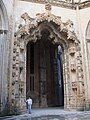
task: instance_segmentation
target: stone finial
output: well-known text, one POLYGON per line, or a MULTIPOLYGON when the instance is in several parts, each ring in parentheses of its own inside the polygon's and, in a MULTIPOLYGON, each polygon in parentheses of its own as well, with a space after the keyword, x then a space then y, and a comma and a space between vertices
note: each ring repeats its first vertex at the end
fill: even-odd
POLYGON ((51 10, 51 4, 49 3, 48 2, 45 6, 45 10, 48 12, 52 11, 51 10))
POLYGON ((21 18, 25 19, 23 20, 30 19, 29 15, 26 13, 25 13, 21 15, 21 18))
POLYGON ((25 13, 21 15, 21 18, 25 20, 27 22, 32 22, 34 19, 29 16, 28 13, 25 12, 25 13))

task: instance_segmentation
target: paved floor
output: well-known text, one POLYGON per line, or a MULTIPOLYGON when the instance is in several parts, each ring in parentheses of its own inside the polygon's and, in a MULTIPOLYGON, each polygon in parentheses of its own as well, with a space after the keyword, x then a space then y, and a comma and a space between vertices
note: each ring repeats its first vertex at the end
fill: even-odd
POLYGON ((30 114, 26 113, 22 115, 17 116, 13 116, 9 118, 8 117, 3 119, 2 117, 0 120, 90 120, 90 111, 81 111, 83 112, 77 111, 69 111, 58 108, 50 108, 46 109, 44 108, 42 109, 32 109, 32 113, 30 114))

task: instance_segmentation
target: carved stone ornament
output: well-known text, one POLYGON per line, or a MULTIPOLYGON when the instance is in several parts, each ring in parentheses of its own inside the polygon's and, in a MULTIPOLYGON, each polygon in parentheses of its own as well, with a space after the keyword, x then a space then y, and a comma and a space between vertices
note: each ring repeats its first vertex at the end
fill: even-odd
POLYGON ((45 9, 51 11, 51 6, 48 2, 45 6, 45 9))
MULTIPOLYGON (((69 20, 63 23, 60 16, 56 16, 52 14, 48 11, 51 11, 51 5, 49 4, 45 5, 46 11, 45 13, 38 13, 34 19, 30 17, 27 13, 25 13, 20 17, 25 21, 25 25, 20 25, 20 26, 16 32, 15 34, 15 38, 13 50, 13 62, 12 67, 13 71, 12 73, 12 77, 15 82, 15 84, 13 84, 14 89, 13 94, 14 92, 16 96, 14 97, 18 97, 18 93, 20 94, 19 98, 18 102, 19 101, 23 98, 26 98, 26 93, 24 92, 26 89, 26 82, 25 84, 26 76, 26 46, 28 42, 35 42, 39 40, 42 40, 43 34, 42 36, 42 31, 44 30, 48 30, 50 34, 49 36, 48 34, 48 40, 54 44, 59 45, 63 48, 63 69, 64 69, 63 73, 64 81, 66 81, 68 82, 63 84, 67 84, 69 85, 64 85, 66 90, 69 90, 67 95, 67 91, 65 91, 66 97, 67 99, 65 100, 68 100, 68 95, 71 100, 70 102, 73 100, 74 96, 74 94, 70 94, 75 92, 76 93, 78 92, 77 84, 76 84, 78 80, 80 75, 76 74, 81 70, 77 69, 83 65, 78 65, 80 61, 78 61, 78 57, 80 60, 80 54, 77 55, 79 56, 76 56, 78 52, 76 48, 78 46, 79 48, 79 44, 75 44, 77 43, 75 42, 79 43, 75 34, 72 21, 69 20), (76 83, 71 83, 76 80, 77 80, 76 83), (18 81, 17 85, 16 82, 16 81, 18 81), (17 91, 14 90, 16 90, 17 87, 17 91), (73 90, 74 92, 72 92, 73 90), (72 95, 72 99, 71 97, 72 95)), ((41 98, 42 103, 45 104, 46 104, 45 88, 45 83, 42 82, 41 84, 42 88, 41 92, 43 92, 42 95, 45 96, 45 97, 41 98)), ((68 101, 65 101, 66 106, 68 109, 68 101)), ((83 81, 83 78, 80 77, 80 81, 83 81)), ((77 94, 76 95, 76 100, 77 98, 77 94)), ((72 107, 73 107, 73 105, 69 106, 72 107)), ((79 102, 81 100, 80 98, 79 102)), ((25 103, 24 103, 25 105, 27 104, 25 103)), ((23 107, 25 106, 23 105, 22 105, 23 107)), ((81 72, 82 74, 82 71, 81 72)))
POLYGON ((25 13, 21 15, 21 19, 22 17, 26 22, 30 22, 34 19, 32 18, 26 13, 25 13))
POLYGON ((72 57, 74 55, 76 50, 75 51, 75 47, 70 47, 69 49, 69 53, 72 57))
POLYGON ((76 67, 75 63, 71 63, 71 71, 74 72, 76 71, 76 67))
MULTIPOLYGON (((67 19, 66 23, 62 22, 61 17, 60 16, 56 16, 50 13, 52 12, 49 12, 47 15, 47 11, 44 13, 40 13, 36 14, 36 18, 35 19, 30 17, 28 14, 29 13, 25 13, 21 15, 21 18, 25 20, 26 24, 23 26, 20 25, 20 29, 17 29, 19 30, 15 33, 15 37, 16 36, 20 37, 18 36, 22 35, 20 36, 30 34, 31 29, 35 29, 34 28, 36 29, 38 25, 38 23, 46 21, 49 22, 53 21, 52 22, 58 25, 58 28, 61 33, 62 31, 67 33, 68 38, 66 39, 70 40, 68 39, 75 41, 77 37, 76 36, 73 29, 73 25, 72 21, 68 20, 67 19)), ((51 10, 51 5, 50 4, 46 4, 45 9, 50 11, 51 10)))

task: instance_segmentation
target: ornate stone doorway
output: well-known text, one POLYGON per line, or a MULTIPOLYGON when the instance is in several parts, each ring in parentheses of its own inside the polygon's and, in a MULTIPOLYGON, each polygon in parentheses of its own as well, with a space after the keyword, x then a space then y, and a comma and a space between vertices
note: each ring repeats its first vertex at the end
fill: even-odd
POLYGON ((28 42, 27 47, 27 57, 26 74, 26 97, 28 98, 29 96, 32 97, 34 103, 33 106, 36 107, 44 107, 63 106, 64 104, 64 93, 63 84, 63 80, 62 57, 62 51, 61 46, 57 44, 53 44, 49 36, 51 35, 47 29, 43 29, 41 32, 41 39, 38 39, 35 43, 33 42, 28 42))
POLYGON ((61 17, 51 14, 51 9, 48 9, 50 7, 50 5, 46 5, 46 12, 41 14, 40 13, 36 15, 36 18, 32 18, 26 13, 21 16, 25 20, 25 25, 24 26, 20 24, 17 32, 15 33, 14 46, 13 46, 13 65, 12 65, 12 92, 10 93, 12 97, 11 97, 12 106, 15 105, 21 109, 23 109, 26 108, 26 103, 25 103, 26 97, 28 97, 30 95, 34 99, 34 106, 39 107, 46 107, 46 106, 60 106, 60 105, 64 105, 64 108, 68 108, 69 109, 81 109, 84 108, 85 105, 85 99, 84 98, 85 97, 85 94, 84 94, 83 68, 82 68, 82 55, 81 55, 80 43, 73 30, 73 23, 69 20, 64 23, 64 22, 62 22, 61 17), (58 53, 61 52, 59 51, 62 48, 62 64, 61 64, 63 66, 62 69, 60 69, 62 71, 61 74, 59 75, 60 72, 58 72, 59 71, 59 69, 57 70, 57 67, 61 65, 59 65, 60 63, 59 59, 58 59, 58 53), (60 78, 60 75, 63 76, 61 80, 64 82, 61 85, 65 87, 59 90, 59 84, 56 83, 59 83, 60 81, 57 80, 60 78), (62 94, 62 97, 60 96, 61 97, 59 100, 59 95, 61 95, 62 94), (56 80, 59 82, 55 83, 56 80), (62 102, 60 101, 61 100, 61 98, 64 98, 62 99, 62 102), (62 91, 61 94, 60 91, 62 91), (55 97, 55 100, 53 99, 55 97), (28 85, 30 86, 28 87, 28 85), (55 92, 58 91, 58 92, 55 92))

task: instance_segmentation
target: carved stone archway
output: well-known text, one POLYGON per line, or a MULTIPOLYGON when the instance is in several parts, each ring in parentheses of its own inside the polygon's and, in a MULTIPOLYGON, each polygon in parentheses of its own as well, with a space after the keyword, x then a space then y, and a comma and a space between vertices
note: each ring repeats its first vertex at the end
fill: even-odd
POLYGON ((26 90, 26 46, 29 41, 31 41, 35 42, 41 38, 41 31, 44 29, 48 29, 50 32, 49 40, 51 40, 53 44, 59 44, 62 46, 63 50, 63 70, 64 90, 64 108, 75 109, 82 109, 84 106, 84 88, 82 64, 82 60, 81 51, 80 47, 79 42, 73 30, 73 23, 69 20, 65 23, 62 22, 61 17, 56 16, 52 14, 51 13, 50 9, 48 9, 48 6, 51 7, 48 5, 46 5, 46 12, 42 14, 37 14, 35 19, 30 18, 30 16, 26 13, 25 13, 21 16, 25 21, 25 26, 19 25, 18 31, 15 34, 14 45, 13 52, 12 77, 12 95, 11 102, 13 107, 15 105, 21 109, 25 108, 26 90))

